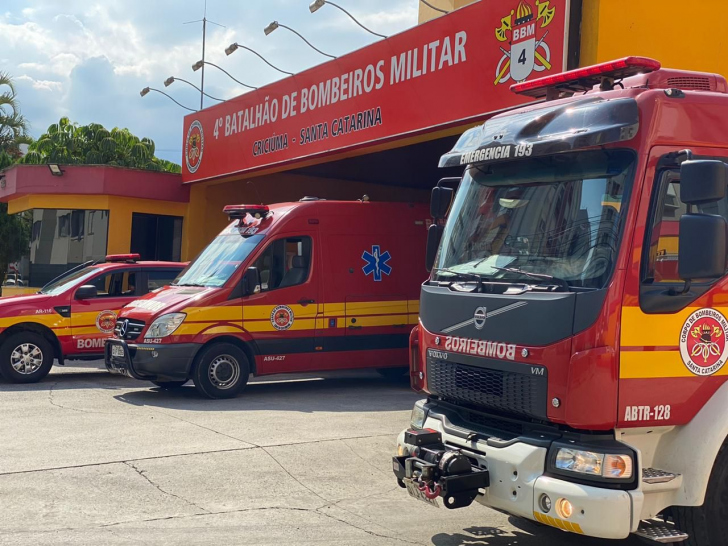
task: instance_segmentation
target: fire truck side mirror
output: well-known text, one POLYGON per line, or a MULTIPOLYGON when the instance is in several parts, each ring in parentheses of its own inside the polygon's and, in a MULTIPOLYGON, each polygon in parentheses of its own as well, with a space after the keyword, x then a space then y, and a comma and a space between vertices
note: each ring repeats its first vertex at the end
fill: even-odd
POLYGON ((98 297, 98 292, 96 286, 92 285, 84 285, 80 287, 76 290, 75 298, 78 300, 92 299, 98 297))
POLYGON ((444 226, 432 223, 428 229, 427 245, 426 252, 426 267, 428 272, 432 270, 442 235, 444 230, 444 226))
POLYGON ((437 220, 446 217, 451 204, 454 191, 452 188, 440 187, 439 186, 432 189, 431 200, 431 216, 437 220))
POLYGON ((715 160, 691 160, 682 162, 680 172, 680 198, 682 202, 691 205, 696 205, 716 202, 725 198, 728 181, 728 165, 721 161, 715 160))
POLYGON ((242 280, 243 295, 246 296, 254 294, 260 291, 260 275, 258 269, 255 267, 249 267, 245 273, 242 280))
POLYGON ((680 278, 687 281, 695 279, 714 279, 722 277, 725 273, 727 253, 726 246, 728 242, 728 224, 722 216, 703 214, 685 214, 680 218, 678 257, 678 274, 680 278))

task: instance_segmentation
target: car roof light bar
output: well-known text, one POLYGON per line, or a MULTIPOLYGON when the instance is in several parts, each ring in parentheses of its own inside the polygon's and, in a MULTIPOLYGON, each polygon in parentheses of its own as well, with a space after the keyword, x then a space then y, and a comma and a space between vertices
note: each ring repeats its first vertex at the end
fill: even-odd
POLYGON ((603 90, 611 90, 615 81, 631 76, 652 72, 661 69, 660 61, 644 57, 636 57, 632 56, 564 72, 511 85, 510 90, 517 94, 540 98, 546 97, 548 99, 557 98, 562 91, 571 92, 588 91, 596 85, 602 85, 603 90))
POLYGON ((270 210, 267 205, 229 205, 224 207, 223 212, 231 219, 235 219, 244 218, 248 213, 255 218, 264 218, 269 214, 270 210))
POLYGON ((129 254, 117 254, 107 255, 105 258, 105 262, 134 262, 140 260, 141 258, 140 254, 136 253, 129 254))

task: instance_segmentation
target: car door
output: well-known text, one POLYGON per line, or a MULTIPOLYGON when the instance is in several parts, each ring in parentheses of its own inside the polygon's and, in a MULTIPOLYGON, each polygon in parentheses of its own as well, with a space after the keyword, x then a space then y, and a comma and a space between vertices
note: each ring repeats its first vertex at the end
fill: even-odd
POLYGON ((243 326, 253 337, 258 349, 257 370, 258 374, 303 371, 307 371, 314 365, 313 356, 315 349, 316 321, 320 287, 320 272, 315 259, 317 242, 317 233, 298 233, 289 235, 282 235, 268 243, 252 265, 258 269, 261 281, 259 292, 243 299, 243 326))
POLYGON ((75 291, 71 299, 71 323, 74 354, 83 355, 102 354, 104 341, 113 334, 117 315, 121 308, 140 295, 141 289, 138 282, 140 275, 139 268, 125 268, 101 273, 85 282, 84 285, 94 285, 97 290, 97 297, 88 299, 77 299, 75 291))

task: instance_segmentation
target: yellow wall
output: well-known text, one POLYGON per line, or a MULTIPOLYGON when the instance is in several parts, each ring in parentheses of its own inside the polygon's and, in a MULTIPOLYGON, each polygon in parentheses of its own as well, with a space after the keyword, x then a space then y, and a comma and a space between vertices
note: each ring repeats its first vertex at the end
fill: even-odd
MULTIPOLYGON (((451 11, 477 1, 475 0, 427 0, 430 5, 444 10, 451 11)), ((421 2, 419 2, 419 22, 420 24, 443 15, 442 13, 432 9, 421 2)))
POLYGON ((659 60, 664 67, 713 72, 728 75, 728 57, 724 53, 728 44, 728 26, 725 21, 726 4, 724 0, 701 0, 697 3, 674 0, 584 0, 583 6, 581 54, 581 65, 587 65, 631 55, 648 56, 659 60))
MULTIPOLYGON (((107 254, 122 254, 130 252, 132 212, 186 217, 188 207, 187 203, 174 202, 99 195, 28 195, 8 202, 8 212, 12 214, 33 209, 68 209, 109 210, 109 225, 107 249, 107 254)), ((186 221, 183 221, 183 238, 185 237, 186 221)), ((183 247, 183 253, 182 260, 186 259, 183 247)))

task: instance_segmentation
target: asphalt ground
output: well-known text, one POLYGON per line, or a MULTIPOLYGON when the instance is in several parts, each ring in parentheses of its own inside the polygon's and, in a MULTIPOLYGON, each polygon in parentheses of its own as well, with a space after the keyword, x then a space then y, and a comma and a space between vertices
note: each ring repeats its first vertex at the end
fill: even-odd
MULTIPOLYGON (((618 543, 587 539, 504 515, 477 505, 457 510, 435 509, 409 497, 396 484, 390 465, 397 433, 408 424, 411 407, 417 398, 405 382, 391 383, 370 372, 255 379, 237 400, 212 401, 200 398, 191 385, 174 392, 162 391, 146 383, 108 374, 96 363, 82 367, 55 368, 42 383, 18 386, 0 381, 0 544, 27 545, 104 544, 389 545, 482 546, 604 546, 618 543)), ((627 540, 618 546, 642 544, 627 540)))

